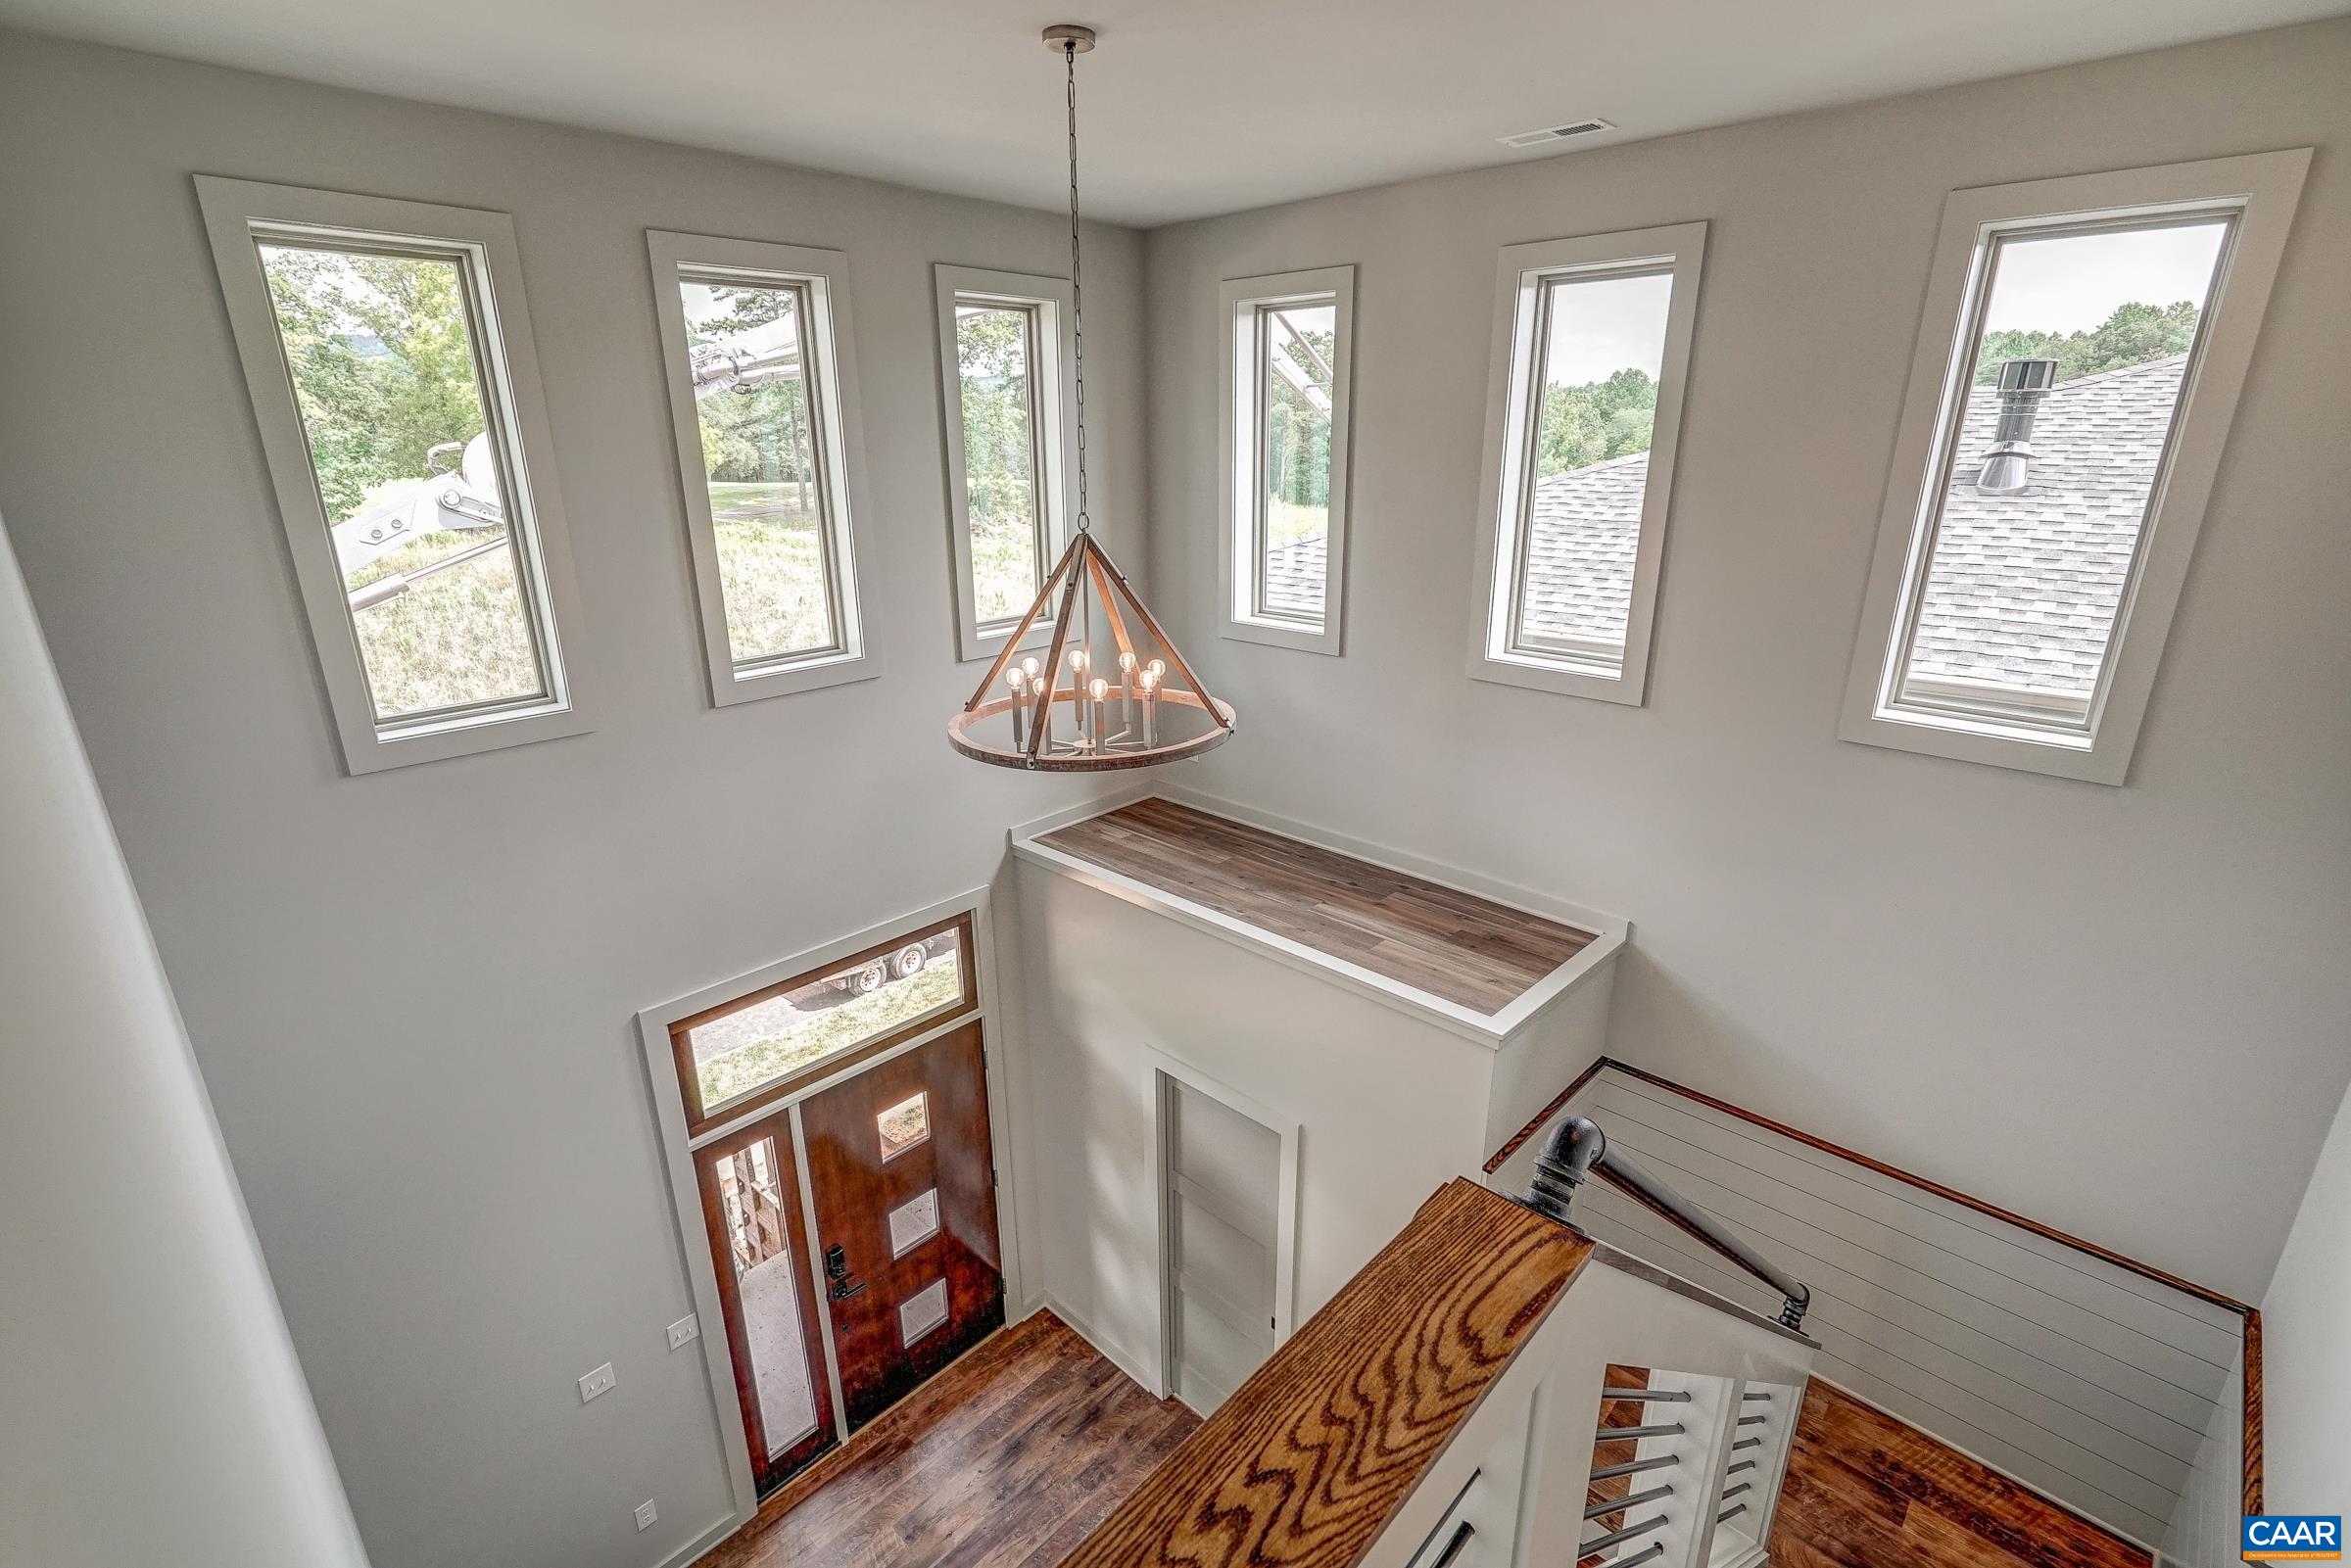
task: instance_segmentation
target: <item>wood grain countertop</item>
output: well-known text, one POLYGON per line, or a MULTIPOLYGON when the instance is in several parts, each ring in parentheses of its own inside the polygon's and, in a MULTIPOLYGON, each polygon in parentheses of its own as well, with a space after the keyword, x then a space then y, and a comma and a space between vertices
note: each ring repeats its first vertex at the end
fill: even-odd
POLYGON ((1496 1015, 1593 943, 1596 933, 1451 887, 1166 799, 1151 797, 1041 834, 1037 843, 1484 1016, 1496 1015))
POLYGON ((1432 1196, 1408 1226, 1194 1432, 1067 1560, 1064 1568, 1348 1568, 1358 1562, 1593 1254, 1590 1240, 1467 1180, 1455 1179, 1432 1196))

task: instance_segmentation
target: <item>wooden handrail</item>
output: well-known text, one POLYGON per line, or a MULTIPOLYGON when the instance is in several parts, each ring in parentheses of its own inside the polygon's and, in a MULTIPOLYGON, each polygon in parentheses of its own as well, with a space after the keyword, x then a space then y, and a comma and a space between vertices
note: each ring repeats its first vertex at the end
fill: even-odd
POLYGON ((1573 1192, 1596 1173, 1748 1273, 1780 1292, 1784 1304, 1779 1321, 1789 1329, 1800 1331, 1811 1298, 1809 1287, 1757 1252, 1745 1239, 1610 1145, 1604 1130, 1590 1118, 1574 1116, 1555 1129, 1540 1156, 1523 1203, 1562 1222, 1569 1222, 1573 1192))

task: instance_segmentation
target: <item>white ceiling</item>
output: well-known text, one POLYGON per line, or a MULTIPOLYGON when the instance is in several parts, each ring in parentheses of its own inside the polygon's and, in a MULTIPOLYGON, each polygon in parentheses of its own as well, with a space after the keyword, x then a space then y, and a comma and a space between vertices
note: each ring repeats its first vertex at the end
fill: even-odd
POLYGON ((1545 156, 1501 149, 1497 136, 1597 114, 1622 128, 1584 145, 1667 133, 2266 27, 2351 10, 2345 0, 0 0, 0 23, 412 98, 620 131, 1044 208, 1063 203, 1060 60, 1036 40, 1042 24, 1067 19, 1096 25, 1103 47, 1079 61, 1088 213, 1139 225, 1166 222, 1422 174, 1545 156))

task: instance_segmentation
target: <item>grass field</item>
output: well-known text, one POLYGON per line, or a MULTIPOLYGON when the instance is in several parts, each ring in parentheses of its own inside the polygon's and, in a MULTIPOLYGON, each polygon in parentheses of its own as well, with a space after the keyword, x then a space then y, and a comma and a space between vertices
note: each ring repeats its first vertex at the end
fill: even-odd
MULTIPOLYGON (((380 717, 532 695, 541 683, 510 551, 496 550, 423 578, 399 596, 357 612, 355 622, 380 717)), ((717 483, 709 486, 732 654, 739 662, 829 647, 836 638, 815 513, 802 507, 796 484, 717 483)), ((1029 518, 1015 513, 975 523, 973 548, 977 605, 983 622, 1016 617, 1028 608, 1037 584, 1029 518)), ((353 590, 396 572, 407 574, 493 538, 491 531, 450 531, 421 536, 348 577, 353 590)))
POLYGON ((915 975, 886 983, 880 990, 816 1013, 783 1012, 778 1028, 765 1037, 696 1065, 702 1104, 710 1107, 952 1001, 962 992, 959 955, 950 952, 933 960, 915 975))
MULTIPOLYGON (((379 719, 453 706, 528 696, 540 690, 541 683, 510 549, 496 549, 421 579, 402 595, 357 612, 354 622, 379 719)), ((348 576, 353 590, 396 573, 408 573, 502 536, 493 530, 448 530, 420 536, 348 576)))
POLYGON ((1307 506, 1269 497, 1267 531, 1272 546, 1286 545, 1311 537, 1327 534, 1328 526, 1328 506, 1307 506))

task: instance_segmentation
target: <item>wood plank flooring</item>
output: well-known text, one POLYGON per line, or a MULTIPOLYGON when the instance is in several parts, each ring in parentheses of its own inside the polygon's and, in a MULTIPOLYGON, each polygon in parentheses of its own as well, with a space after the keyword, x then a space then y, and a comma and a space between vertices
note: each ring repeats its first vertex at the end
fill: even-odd
POLYGON ((1322 848, 1155 797, 1042 834, 1037 842, 1488 1016, 1498 1012, 1593 941, 1595 934, 1322 848))
POLYGON ((982 1345, 767 1500, 750 1526, 700 1559, 696 1568, 1050 1568, 1066 1557, 1200 1422, 1176 1401, 1156 1401, 1049 1312, 1039 1312, 982 1345))
POLYGON ((2149 1568, 2149 1553, 1842 1391, 1814 1379, 1808 1386, 1768 1549, 1776 1568, 2149 1568))

